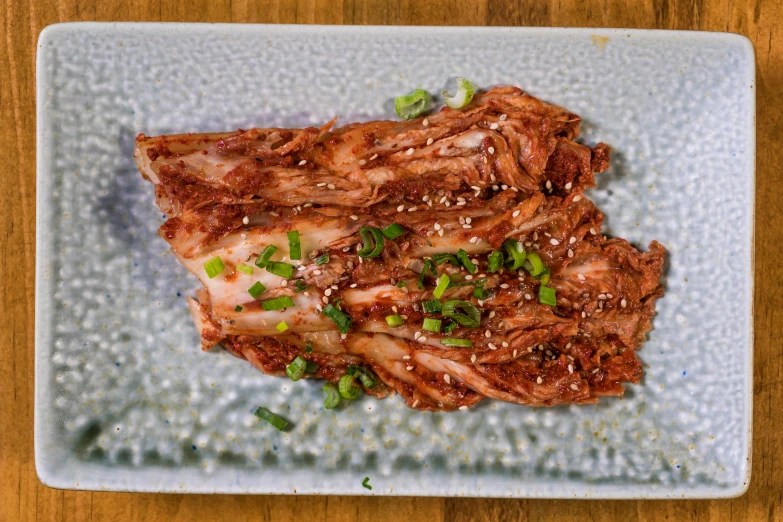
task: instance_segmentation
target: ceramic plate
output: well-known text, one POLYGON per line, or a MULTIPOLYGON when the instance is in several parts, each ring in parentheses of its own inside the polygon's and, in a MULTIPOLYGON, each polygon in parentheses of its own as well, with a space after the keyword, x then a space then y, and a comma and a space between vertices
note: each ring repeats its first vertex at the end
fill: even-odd
POLYGON ((35 452, 38 475, 46 485, 62 488, 168 492, 290 493, 528 497, 724 497, 742 494, 749 482, 751 429, 755 59, 748 39, 730 34, 610 30, 122 24, 64 24, 45 28, 38 43, 38 126, 35 452), (337 114, 342 122, 394 117, 392 98, 419 86, 438 93, 460 75, 483 87, 510 83, 584 117, 582 141, 613 145, 613 163, 589 195, 607 215, 608 231, 643 247, 657 238, 669 251, 665 274, 666 296, 658 302, 654 328, 640 353, 646 372, 641 385, 629 386, 625 398, 603 400, 597 405, 532 409, 488 400, 467 412, 427 413, 407 409, 399 398, 358 400, 338 411, 323 410, 320 384, 268 377, 220 350, 203 354, 185 300, 199 285, 176 261, 156 231, 164 219, 155 206, 152 187, 137 172, 132 155, 135 135, 321 124, 337 114), (252 416, 260 404, 295 421, 292 431, 281 433, 252 416), (362 488, 363 478, 370 477, 371 491, 362 488))

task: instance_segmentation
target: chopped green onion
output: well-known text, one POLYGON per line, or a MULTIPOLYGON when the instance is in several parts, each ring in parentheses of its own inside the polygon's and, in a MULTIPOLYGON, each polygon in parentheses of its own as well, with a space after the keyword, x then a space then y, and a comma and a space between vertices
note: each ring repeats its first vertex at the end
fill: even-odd
POLYGON ((269 261, 266 266, 266 270, 271 273, 278 276, 288 279, 292 278, 294 269, 293 265, 281 262, 269 261))
POLYGON ((551 276, 551 273, 549 268, 545 266, 543 271, 542 272, 539 277, 540 284, 543 285, 547 285, 550 280, 551 276))
POLYGON ((290 364, 286 366, 286 373, 292 381, 297 381, 301 379, 305 372, 308 363, 305 359, 300 356, 296 356, 290 364))
POLYGON ((234 310, 237 312, 241 312, 243 309, 244 308, 240 305, 236 305, 234 310))
POLYGON ((289 255, 290 259, 295 260, 301 259, 301 247, 300 236, 299 231, 296 230, 287 232, 287 234, 289 245, 289 255))
POLYGON ((429 318, 425 318, 423 322, 422 329, 425 330, 438 333, 440 332, 441 328, 442 321, 440 320, 429 318))
POLYGON ((355 365, 348 365, 347 373, 359 379, 362 385, 367 388, 372 388, 377 385, 377 380, 373 372, 370 370, 361 366, 355 365))
POLYGON ((278 332, 283 332, 289 329, 289 328, 286 322, 284 321, 282 321, 276 325, 276 328, 278 332))
POLYGON ((442 313, 443 315, 452 319, 461 325, 472 328, 478 327, 480 323, 480 313, 478 309, 468 301, 454 300, 450 300, 442 305, 442 313), (465 310, 466 314, 457 313, 457 309, 465 310))
POLYGON ((393 327, 397 327, 402 325, 403 323, 403 319, 398 315, 389 315, 391 316, 386 316, 385 320, 386 320, 388 326, 393 327))
POLYGON ((407 285, 407 281, 401 280, 403 281, 399 281, 396 285, 398 288, 402 288, 406 286, 407 285))
POLYGON ((319 368, 319 365, 314 362, 310 361, 307 361, 305 372, 307 374, 312 374, 316 373, 319 368))
POLYGON ((243 263, 237 266, 237 270, 244 273, 248 275, 252 275, 253 273, 253 267, 243 263))
POLYGON ((424 259, 422 271, 420 272, 417 285, 421 291, 424 287, 424 280, 428 272, 433 276, 438 275, 430 259, 424 259))
POLYGON ((447 338, 441 339, 441 343, 445 346, 462 347, 472 347, 472 343, 469 339, 453 338, 447 338))
POLYGON ((386 227, 381 230, 384 237, 389 240, 392 240, 404 234, 406 231, 402 226, 396 223, 392 223, 386 227))
POLYGON ((430 300, 422 302, 422 305, 424 312, 429 313, 441 312, 441 302, 438 300, 430 300))
POLYGON ((474 291, 473 293, 473 297, 477 299, 482 300, 487 299, 488 295, 484 290, 484 283, 480 283, 475 285, 474 291))
POLYGON ((355 383, 355 377, 351 375, 346 374, 341 377, 339 381, 338 388, 340 396, 345 399, 349 400, 353 400, 357 398, 361 390, 355 383))
POLYGON ((404 120, 409 120, 417 117, 425 111, 429 103, 429 93, 422 89, 418 89, 408 94, 404 95, 395 98, 395 110, 398 116, 404 120))
POLYGON ((298 293, 302 291, 306 290, 309 288, 301 279, 297 279, 295 285, 295 292, 298 293))
POLYGON ((204 268, 209 278, 211 279, 215 277, 224 271, 225 266, 222 260, 219 256, 215 256, 204 263, 204 268))
POLYGON ((451 281, 448 275, 444 274, 438 279, 437 285, 433 292, 434 297, 439 299, 443 294, 448 287, 451 281))
POLYGON ((362 482, 362 486, 367 489, 372 491, 372 487, 369 483, 370 478, 366 476, 362 482))
POLYGON ((305 353, 311 353, 313 352, 313 348, 314 346, 312 340, 307 340, 306 344, 305 353))
POLYGON ((526 258, 526 254, 524 249, 518 241, 514 239, 507 239, 502 246, 506 253, 505 267, 511 270, 516 270, 523 266, 526 258))
POLYGON ((556 297, 556 292, 553 288, 542 285, 539 289, 539 302, 546 305, 553 306, 557 306, 556 297))
POLYGON ((435 254, 432 259, 435 264, 439 265, 445 262, 448 262, 455 266, 460 266, 460 260, 453 254, 443 253, 445 254, 435 254))
POLYGON ((503 267, 504 261, 504 255, 502 251, 494 250, 488 257, 488 265, 487 270, 491 273, 497 272, 499 269, 503 267))
POLYGON ((257 281, 247 290, 250 295, 256 300, 264 291, 265 293, 266 287, 262 283, 257 281))
POLYGON ((476 273, 478 269, 474 263, 469 259, 467 252, 463 249, 459 249, 457 254, 457 258, 458 258, 460 262, 470 274, 476 273))
POLYGON ((329 262, 330 258, 328 253, 327 253, 320 256, 315 259, 315 264, 319 266, 325 264, 329 262))
POLYGON ((258 256, 254 264, 260 268, 264 268, 268 265, 269 260, 272 256, 277 251, 277 247, 273 245, 267 245, 264 249, 258 256))
POLYGON ((295 306, 293 300, 288 296, 281 296, 270 300, 264 301, 261 304, 265 311, 273 311, 288 308, 295 306))
POLYGON ((347 334, 351 327, 352 321, 350 317, 331 304, 329 304, 323 309, 323 314, 337 324, 339 331, 343 334, 347 334))
POLYGON ((363 242, 363 247, 356 253, 363 258, 373 258, 380 255, 384 246, 384 237, 382 233, 379 229, 372 227, 362 227, 359 232, 363 242))
POLYGON ((265 421, 273 426, 278 430, 282 431, 288 426, 288 422, 279 416, 273 413, 264 407, 260 407, 256 410, 255 414, 257 417, 265 421))
POLYGON ((456 278, 462 277, 457 274, 453 274, 454 278, 450 280, 449 288, 457 287, 470 286, 486 283, 487 279, 483 278, 479 280, 473 281, 460 281, 456 278))
POLYGON ((527 256, 523 266, 533 277, 540 275, 543 271, 545 267, 538 254, 534 252, 530 252, 527 256))
POLYGON ((452 96, 445 90, 441 93, 447 106, 454 109, 459 109, 469 104, 473 97, 475 90, 471 82, 463 78, 457 78, 458 90, 456 94, 452 96))
POLYGON ((330 383, 326 383, 323 388, 323 390, 326 394, 324 401, 324 407, 327 409, 333 409, 340 404, 340 395, 337 388, 334 384, 330 383))
POLYGON ((443 329, 443 333, 447 335, 451 334, 457 327, 458 323, 452 321, 447 324, 443 329))

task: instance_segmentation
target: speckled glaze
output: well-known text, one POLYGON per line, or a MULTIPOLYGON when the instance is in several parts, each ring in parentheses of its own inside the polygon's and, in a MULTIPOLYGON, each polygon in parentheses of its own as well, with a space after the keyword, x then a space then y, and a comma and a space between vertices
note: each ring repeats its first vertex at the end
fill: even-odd
POLYGON ((68 24, 47 27, 38 48, 38 156, 35 451, 38 475, 46 485, 62 488, 173 492, 308 493, 530 497, 719 497, 740 495, 748 485, 750 469, 752 354, 752 239, 754 183, 754 61, 751 43, 737 35, 611 30, 331 27, 123 24, 68 24), (666 296, 658 302, 654 328, 640 353, 647 375, 621 399, 602 400, 599 405, 532 409, 487 400, 468 412, 426 413, 406 409, 399 398, 358 400, 335 411, 324 410, 320 384, 268 377, 220 350, 203 354, 184 298, 196 290, 198 282, 177 263, 155 231, 163 221, 154 204, 152 186, 142 180, 131 157, 135 135, 321 124, 337 113, 341 122, 394 117, 392 97, 420 86, 437 93, 460 75, 483 87, 510 83, 582 115, 584 143, 607 142, 614 147, 612 166, 589 195, 607 215, 608 231, 643 247, 656 238, 670 251, 665 274, 666 296), (251 413, 261 404, 291 420, 294 428, 281 434, 251 413), (367 475, 374 489, 368 491, 360 484, 367 475))

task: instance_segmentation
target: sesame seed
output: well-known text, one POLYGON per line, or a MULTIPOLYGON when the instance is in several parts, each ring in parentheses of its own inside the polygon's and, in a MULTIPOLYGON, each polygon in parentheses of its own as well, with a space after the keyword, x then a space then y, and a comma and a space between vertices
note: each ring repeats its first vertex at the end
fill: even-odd
POLYGON ((578 195, 573 198, 573 202, 577 202, 581 200, 581 195, 578 195))
POLYGON ((372 161, 378 158, 378 154, 377 153, 375 154, 374 155, 370 157, 370 161, 372 161))
POLYGON ((607 299, 613 299, 613 295, 609 293, 606 294, 607 299))
POLYGON ((592 235, 596 235, 597 233, 597 231, 593 228, 591 228, 590 231, 592 235))
POLYGON ((444 233, 444 229, 443 231, 442 229, 438 231, 438 235, 441 237, 443 237, 444 233))
POLYGON ((493 130, 495 130, 499 128, 499 124, 494 122, 490 125, 490 129, 493 130))
POLYGON ((401 314, 400 316, 403 320, 407 320, 408 318, 408 316, 404 314, 401 314))
POLYGON ((412 405, 412 408, 414 408, 419 404, 419 400, 418 399, 414 401, 412 405))
POLYGON ((463 216, 459 216, 459 221, 461 224, 465 224, 466 222, 464 217, 463 216))
POLYGON ((569 240, 569 244, 574 244, 576 242, 576 238, 575 237, 571 237, 569 240))
POLYGON ((434 141, 433 138, 428 138, 427 142, 426 143, 427 145, 431 145, 434 141))
POLYGON ((459 410, 464 411, 468 410, 468 406, 464 405, 459 407, 459 410))
POLYGON ((538 240, 539 237, 537 232, 534 232, 533 235, 533 239, 534 241, 538 240))
POLYGON ((573 366, 574 365, 570 364, 568 366, 568 370, 572 375, 573 371, 573 366))
POLYGON ((353 220, 357 220, 359 219, 358 216, 354 215, 350 215, 350 218, 353 220))
POLYGON ((334 284, 330 286, 332 287, 331 288, 334 290, 338 290, 340 288, 336 285, 334 284))
POLYGON ((551 240, 550 238, 550 244, 554 246, 556 246, 560 244, 560 242, 556 239, 552 238, 551 240))
POLYGON ((496 313, 494 310, 489 313, 489 317, 490 319, 494 317, 496 314, 496 313))
POLYGON ((465 224, 463 225, 463 229, 471 229, 472 227, 471 225, 465 224))
POLYGON ((242 220, 243 224, 248 225, 249 223, 249 218, 248 216, 244 216, 242 220))
POLYGON ((412 155, 414 152, 414 148, 410 147, 406 152, 406 155, 412 155))
POLYGON ((425 127, 429 125, 429 123, 428 119, 425 118, 422 123, 425 127))
POLYGON ((352 283, 350 286, 350 288, 356 288, 358 286, 357 283, 352 283))
POLYGON ((478 303, 480 307, 482 307, 484 303, 484 301, 482 300, 478 300, 478 303))
POLYGON ((404 211, 404 205, 399 205, 401 206, 398 206, 396 210, 398 211, 396 212, 400 212, 404 211))
POLYGON ((475 363, 477 358, 475 354, 471 355, 471 362, 475 363))
POLYGON ((581 313, 581 317, 584 318, 586 318, 586 312, 582 311, 581 313))
POLYGON ((441 229, 442 228, 440 224, 436 222, 433 227, 436 231, 441 229))
POLYGON ((485 337, 489 338, 490 336, 491 338, 491 334, 490 330, 485 330, 485 337))
POLYGON ((304 159, 299 162, 299 166, 302 166, 306 164, 307 162, 308 161, 304 160, 304 159))
POLYGON ((444 204, 442 203, 446 202, 447 198, 448 197, 444 196, 440 199, 439 203, 444 204))
POLYGON ((495 151, 494 147, 490 146, 488 149, 489 154, 493 155, 495 152, 495 151))
POLYGON ((569 258, 573 258, 574 257, 574 253, 572 249, 571 251, 569 248, 568 252, 568 256, 569 258))
POLYGON ((331 288, 328 288, 324 291, 324 295, 328 297, 329 296, 331 296, 332 290, 331 288))
POLYGON ((516 193, 520 192, 519 191, 519 189, 515 187, 511 187, 511 190, 515 192, 516 193))
POLYGON ((570 190, 572 187, 572 182, 568 182, 565 186, 564 188, 567 190, 570 190))
POLYGON ((548 190, 550 190, 552 189, 552 185, 551 181, 547 180, 547 181, 545 185, 548 190))
POLYGON ((451 204, 448 200, 447 202, 446 200, 445 205, 447 208, 451 206, 451 204))
POLYGON ((602 293, 598 295, 598 299, 604 300, 606 299, 606 295, 602 293))
POLYGON ((427 231, 426 234, 427 237, 429 237, 433 236, 435 232, 433 231, 427 231))
POLYGON ((418 331, 414 333, 414 339, 417 339, 421 336, 421 332, 418 331))
POLYGON ((424 202, 427 202, 429 200, 429 196, 428 195, 424 195, 422 198, 423 203, 424 202))
POLYGON ((471 224, 472 220, 472 218, 468 217, 465 219, 465 223, 470 224, 471 224))
POLYGON ((322 300, 325 303, 323 304, 328 304, 328 297, 323 295, 322 300))
POLYGON ((401 358, 404 360, 409 360, 412 358, 408 355, 406 355, 401 358))
MULTIPOLYGON (((315 307, 320 313, 323 309, 320 305, 321 304, 316 304, 315 307)), ((266 321, 262 321, 264 322, 265 325, 266 323, 266 321)))
POLYGON ((532 298, 532 296, 531 295, 526 293, 524 296, 526 300, 531 300, 532 298))
POLYGON ((544 232, 544 234, 546 237, 550 237, 550 238, 552 237, 550 233, 546 232, 544 232))
POLYGON ((450 384, 451 380, 449 375, 448 374, 444 374, 444 378, 443 376, 444 381, 448 384, 450 384))
POLYGON ((328 189, 333 190, 336 188, 334 184, 328 184, 327 187, 328 189))
POLYGON ((536 381, 538 385, 543 383, 543 379, 541 377, 537 377, 536 381))
POLYGON ((515 210, 512 214, 512 218, 514 218, 518 217, 521 212, 520 210, 515 210))
POLYGON ((240 234, 241 238, 241 239, 246 240, 247 238, 247 234, 243 233, 240 234))
POLYGON ((344 252, 348 252, 350 249, 350 247, 345 247, 341 250, 344 252))
POLYGON ((498 191, 499 189, 498 185, 492 185, 492 187, 491 187, 493 191, 498 191))
POLYGON ((549 350, 547 349, 545 352, 547 356, 553 356, 553 353, 549 350))
POLYGON ((578 386, 575 384, 571 384, 570 387, 571 389, 576 391, 577 389, 578 391, 578 386))
POLYGON ((507 117, 507 114, 501 114, 499 118, 501 121, 505 121, 507 117))
POLYGON ((504 190, 507 190, 508 188, 508 186, 504 184, 501 184, 501 188, 504 190))
POLYGON ((413 206, 415 207, 412 207, 408 208, 408 212, 415 212, 417 209, 417 207, 413 206))
POLYGON ((367 160, 361 159, 358 163, 363 166, 364 165, 368 162, 365 161, 367 160))
POLYGON ((595 368, 592 372, 594 374, 598 373, 600 370, 599 368, 595 368))
POLYGON ((473 279, 473 276, 469 274, 465 276, 465 279, 469 281, 473 279))
POLYGON ((418 340, 421 344, 422 343, 426 342, 427 338, 426 336, 422 336, 418 338, 418 340))
POLYGON ((472 237, 469 239, 469 243, 474 244, 477 242, 478 238, 476 237, 472 237))
MULTIPOLYGON (((410 365, 406 367, 406 370, 410 371, 414 369, 415 368, 411 365, 410 365)), ((417 400, 415 404, 419 402, 417 400)))
POLYGON ((505 289, 507 289, 511 286, 505 283, 504 283, 500 285, 500 288, 505 289))
POLYGON ((488 346, 490 350, 497 350, 497 346, 492 343, 488 343, 488 346))
POLYGON ((624 308, 627 306, 627 302, 626 299, 622 299, 620 305, 621 303, 621 307, 624 308))
POLYGON ((586 279, 584 275, 580 273, 577 276, 580 281, 585 281, 586 279))

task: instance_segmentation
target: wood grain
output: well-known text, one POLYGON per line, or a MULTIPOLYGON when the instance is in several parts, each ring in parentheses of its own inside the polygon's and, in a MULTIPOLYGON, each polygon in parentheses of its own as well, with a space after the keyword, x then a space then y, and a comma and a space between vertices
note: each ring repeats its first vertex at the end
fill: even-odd
POLYGON ((0 5, 0 142, 8 146, 0 174, 0 391, 0 521, 76 522, 85 520, 151 522, 162 521, 259 520, 280 522, 298 520, 338 522, 360 520, 417 522, 495 520, 535 521, 682 520, 712 521, 783 520, 783 409, 779 404, 783 397, 783 265, 779 257, 783 238, 783 23, 783 4, 778 0, 721 0, 713 2, 694 0, 559 0, 555 1, 451 0, 273 0, 1 0, 0 5), (657 28, 739 32, 749 37, 755 45, 757 65, 757 148, 754 430, 753 475, 749 492, 738 499, 714 501, 559 501, 392 498, 231 496, 123 494, 59 491, 43 487, 36 477, 33 460, 33 375, 35 223, 35 43, 40 30, 50 23, 79 20, 361 24, 564 26, 657 28))

